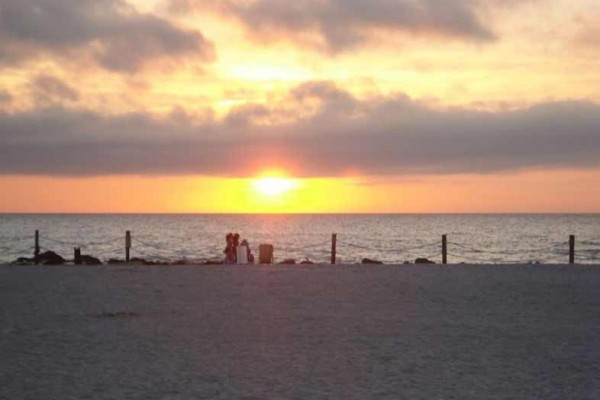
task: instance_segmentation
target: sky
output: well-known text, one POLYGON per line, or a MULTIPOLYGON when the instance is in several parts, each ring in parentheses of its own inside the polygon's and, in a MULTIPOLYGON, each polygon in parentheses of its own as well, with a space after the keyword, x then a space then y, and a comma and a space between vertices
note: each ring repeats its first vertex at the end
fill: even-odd
POLYGON ((600 212, 600 4, 595 0, 167 0, 0 0, 0 212, 93 212, 201 213, 258 212, 421 213, 600 212))

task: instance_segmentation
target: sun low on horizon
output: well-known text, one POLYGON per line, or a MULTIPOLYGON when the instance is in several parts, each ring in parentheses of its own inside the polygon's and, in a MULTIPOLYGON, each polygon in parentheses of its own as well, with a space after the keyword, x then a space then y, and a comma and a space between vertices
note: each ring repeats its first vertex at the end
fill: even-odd
POLYGON ((600 11, 596 0, 501 1, 461 0, 440 4, 430 1, 310 0, 299 3, 265 0, 106 0, 99 5, 92 1, 0 0, 0 20, 12 21, 0 27, 0 193, 0 212, 299 213, 600 212, 600 70, 596 62, 600 54, 600 11))
POLYGON ((256 178, 253 183, 255 190, 262 195, 268 198, 275 198, 280 196, 286 193, 299 187, 301 183, 297 180, 292 178, 276 177, 267 176, 265 177, 256 178))

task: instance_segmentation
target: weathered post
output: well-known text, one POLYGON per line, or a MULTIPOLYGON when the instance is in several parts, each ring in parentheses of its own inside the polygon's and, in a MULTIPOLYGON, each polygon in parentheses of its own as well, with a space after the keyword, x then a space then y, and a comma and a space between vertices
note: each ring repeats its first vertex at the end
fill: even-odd
POLYGON ((575 235, 570 235, 569 240, 569 264, 574 264, 575 262, 575 235))
POLYGON ((336 234, 332 234, 331 251, 331 264, 336 264, 336 252, 337 240, 337 236, 336 234))
POLYGON ((79 265, 82 263, 81 256, 81 250, 79 247, 75 247, 74 250, 74 263, 75 265, 79 265))
POLYGON ((39 262, 40 247, 39 244, 39 230, 36 230, 35 233, 35 239, 34 256, 34 260, 35 264, 38 264, 39 262))
POLYGON ((126 249, 126 262, 129 263, 130 259, 131 238, 131 234, 130 231, 126 231, 125 245, 126 249))
POLYGON ((447 235, 445 234, 443 235, 442 236, 442 262, 443 264, 447 264, 447 235))

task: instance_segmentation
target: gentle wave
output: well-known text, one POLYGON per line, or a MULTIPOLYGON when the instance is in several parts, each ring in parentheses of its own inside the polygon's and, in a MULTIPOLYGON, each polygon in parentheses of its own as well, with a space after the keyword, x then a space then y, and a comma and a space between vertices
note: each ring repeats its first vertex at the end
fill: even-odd
POLYGON ((132 231, 132 256, 158 261, 175 260, 201 261, 222 259, 226 232, 237 232, 250 241, 254 253, 260 243, 274 244, 276 261, 291 258, 300 261, 307 259, 316 262, 330 262, 332 234, 337 233, 337 261, 341 263, 354 263, 366 258, 392 263, 412 262, 417 258, 426 258, 441 263, 441 236, 446 233, 448 238, 448 262, 453 263, 568 263, 569 235, 576 235, 576 263, 600 263, 600 215, 0 215, 0 262, 8 262, 20 256, 32 256, 35 230, 39 230, 41 250, 51 250, 71 259, 74 247, 81 247, 83 253, 92 255, 104 260, 111 258, 124 258, 125 231, 132 231))

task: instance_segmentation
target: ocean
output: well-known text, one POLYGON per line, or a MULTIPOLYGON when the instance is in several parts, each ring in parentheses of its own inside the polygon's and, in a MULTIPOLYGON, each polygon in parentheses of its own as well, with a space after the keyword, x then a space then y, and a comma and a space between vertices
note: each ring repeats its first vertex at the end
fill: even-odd
POLYGON ((125 231, 131 231, 132 239, 131 256, 157 261, 185 260, 191 262, 222 259, 226 233, 236 232, 249 241, 255 254, 260 243, 274 244, 276 261, 292 258, 299 262, 306 259, 320 263, 330 262, 332 234, 337 234, 337 263, 353 264, 368 258, 391 264, 412 262, 419 257, 441 262, 441 236, 448 235, 448 263, 568 263, 569 235, 576 235, 576 263, 600 263, 600 214, 530 215, 337 215, 140 215, 50 214, 42 215, 0 214, 0 262, 9 262, 20 256, 32 256, 35 230, 39 230, 41 250, 52 250, 67 258, 73 258, 73 247, 82 247, 82 252, 105 260, 112 258, 124 259, 125 231))

